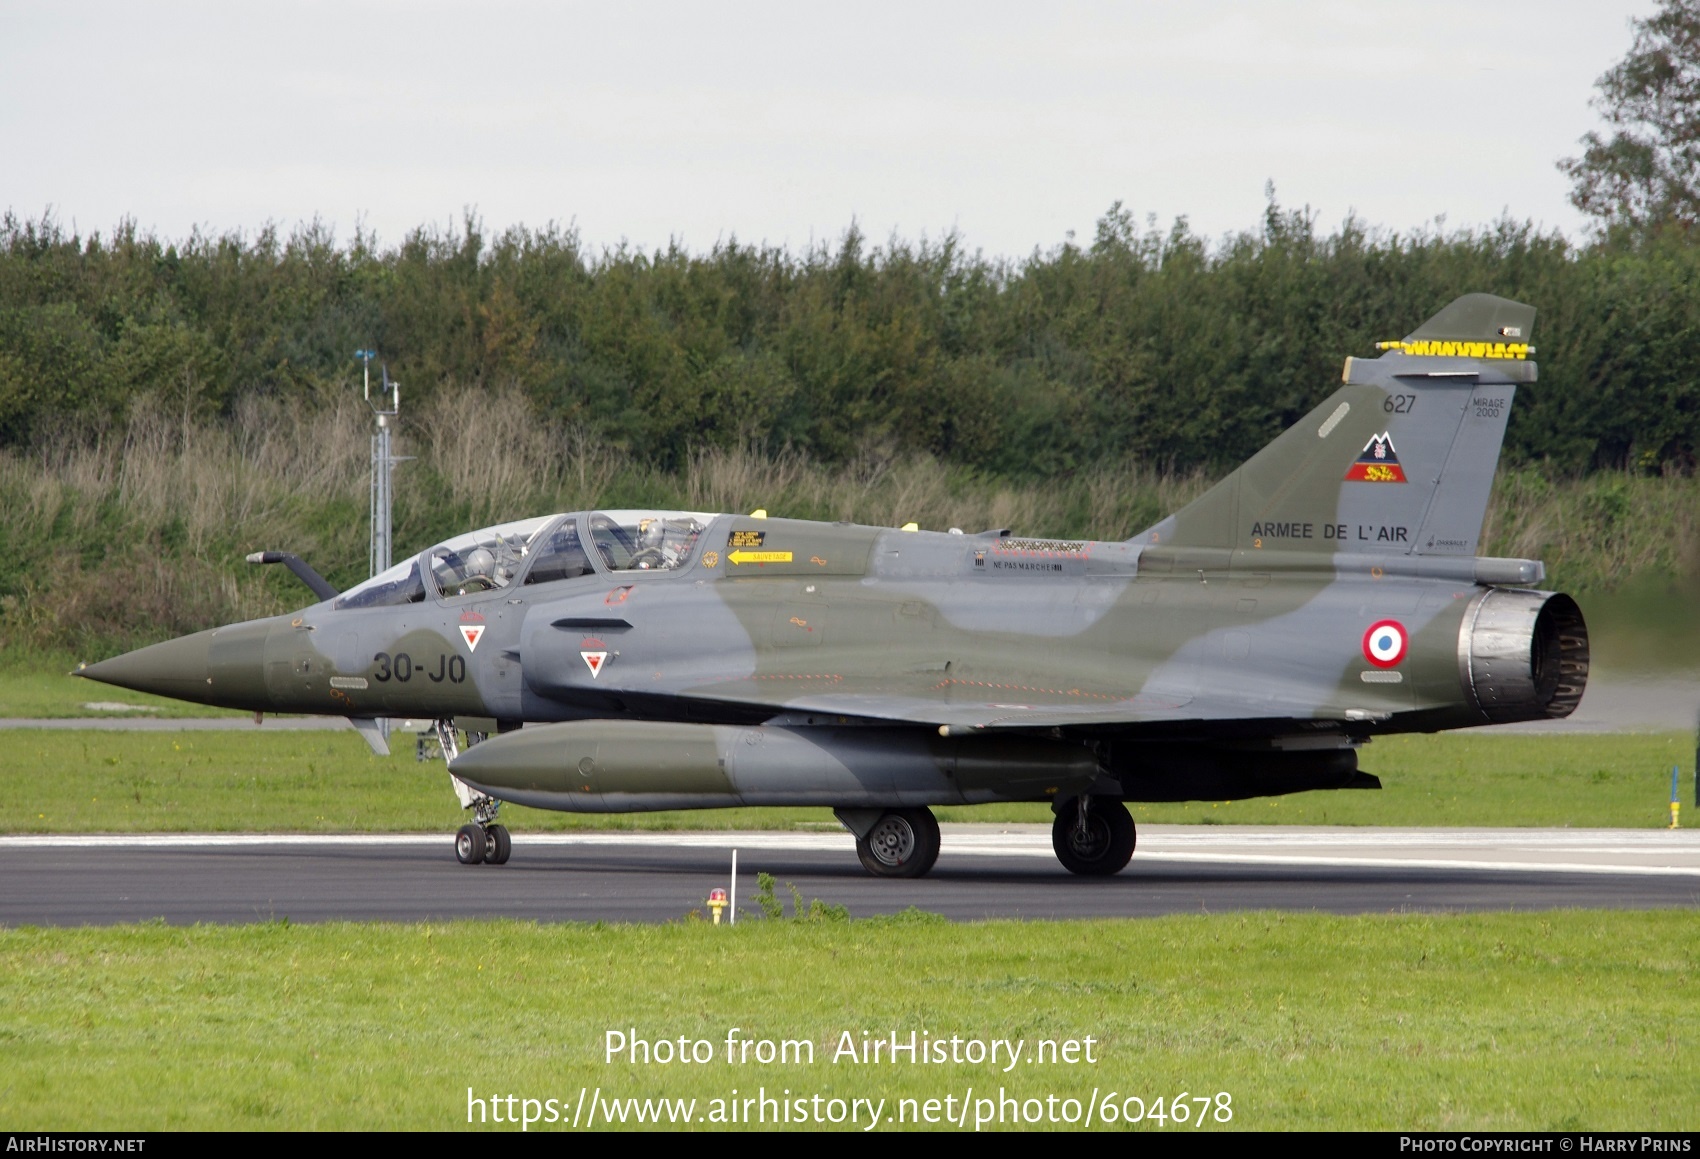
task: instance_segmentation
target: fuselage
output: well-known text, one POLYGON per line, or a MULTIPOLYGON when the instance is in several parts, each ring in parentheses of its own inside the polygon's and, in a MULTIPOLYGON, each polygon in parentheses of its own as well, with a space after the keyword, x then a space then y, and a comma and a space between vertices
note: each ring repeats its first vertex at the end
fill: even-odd
POLYGON ((1519 590, 1541 578, 1538 563, 1519 561, 1180 549, 1129 543, 932 533, 780 519, 628 512, 584 513, 526 522, 505 576, 445 582, 437 548, 397 567, 402 580, 377 581, 293 613, 202 632, 92 666, 84 675, 208 704, 257 711, 541 722, 596 718, 748 723, 796 710, 883 721, 994 726, 1007 722, 1074 731, 1186 738, 1336 729, 1356 734, 1437 729, 1568 713, 1585 679, 1585 633, 1567 598, 1519 590), (1547 687, 1536 672, 1514 702, 1490 682, 1481 618, 1514 604, 1528 663, 1543 662, 1536 621, 1551 619, 1547 687), (635 566, 598 545, 592 522, 617 526, 662 518, 696 523, 687 548, 661 566, 635 566), (584 548, 579 574, 536 576, 540 547, 570 524, 584 548), (1379 649, 1368 635, 1379 624, 1390 627, 1379 649))

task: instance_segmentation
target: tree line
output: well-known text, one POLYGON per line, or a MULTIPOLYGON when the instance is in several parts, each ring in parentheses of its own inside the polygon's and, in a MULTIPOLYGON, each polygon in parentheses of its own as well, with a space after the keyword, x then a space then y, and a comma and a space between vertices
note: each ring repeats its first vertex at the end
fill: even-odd
POLYGON ((995 477, 1041 479, 1129 459, 1159 469, 1219 471, 1245 458, 1333 390, 1345 355, 1373 355, 1373 342, 1403 336, 1456 295, 1483 290, 1534 304, 1541 383, 1523 392, 1507 438, 1509 460, 1575 473, 1606 469, 1691 471, 1700 437, 1700 255, 1684 231, 1603 235, 1584 245, 1509 219, 1485 228, 1389 233, 1352 220, 1323 233, 1310 212, 1282 208, 1272 197, 1259 227, 1214 241, 1180 221, 1165 229, 1113 205, 1087 242, 1068 241, 1018 260, 970 252, 959 239, 871 242, 853 224, 837 242, 801 252, 729 240, 704 253, 624 247, 591 253, 570 227, 514 228, 489 237, 472 215, 456 228, 420 228, 389 248, 360 233, 344 244, 322 225, 166 241, 132 224, 81 237, 51 218, 0 218, 0 446, 22 447, 121 425, 139 398, 200 418, 231 415, 252 394, 306 406, 358 388, 355 349, 376 347, 412 402, 442 392, 523 391, 541 418, 582 427, 650 467, 677 468, 697 447, 786 446, 830 465, 865 455, 922 453, 995 477))

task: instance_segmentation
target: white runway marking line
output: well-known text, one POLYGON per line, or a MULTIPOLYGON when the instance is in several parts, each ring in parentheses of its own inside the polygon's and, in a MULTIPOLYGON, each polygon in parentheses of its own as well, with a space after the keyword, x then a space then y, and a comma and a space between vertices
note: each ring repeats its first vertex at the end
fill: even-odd
MULTIPOLYGON (((1188 833, 1169 829, 1145 837, 1133 863, 1152 862, 1318 867, 1405 868, 1700 877, 1700 831, 1450 830, 1319 830, 1188 833), (1457 849, 1477 856, 1378 856, 1308 852, 1328 848, 1368 848, 1457 849), (1508 852, 1654 858, 1666 859, 1658 864, 1564 860, 1501 860, 1491 855, 1508 852), (1671 864, 1670 860, 1690 860, 1696 864, 1671 864)), ((368 847, 449 848, 451 834, 136 834, 132 835, 0 835, 0 848, 172 849, 299 848, 346 845, 351 836, 368 847)), ((852 853, 855 842, 845 833, 604 831, 516 835, 515 847, 612 847, 662 845, 668 847, 852 853)), ((942 852, 952 855, 1054 858, 1048 833, 951 833, 946 830, 942 852)))

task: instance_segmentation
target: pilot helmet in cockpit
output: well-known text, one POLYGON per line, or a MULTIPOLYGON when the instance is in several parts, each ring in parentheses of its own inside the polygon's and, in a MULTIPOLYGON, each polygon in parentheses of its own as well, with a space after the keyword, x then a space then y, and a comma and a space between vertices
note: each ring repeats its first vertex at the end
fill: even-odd
POLYGON ((465 568, 467 577, 478 576, 494 577, 496 557, 487 547, 479 546, 465 556, 465 568))

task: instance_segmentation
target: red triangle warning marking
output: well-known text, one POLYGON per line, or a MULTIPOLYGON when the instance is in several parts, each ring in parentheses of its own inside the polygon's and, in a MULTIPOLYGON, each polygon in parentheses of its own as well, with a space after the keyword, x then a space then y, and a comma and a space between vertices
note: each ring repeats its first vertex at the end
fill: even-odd
POLYGON ((469 652, 474 651, 487 626, 480 624, 461 624, 459 630, 466 642, 469 652))
POLYGON ((609 654, 607 651, 581 651, 581 657, 586 664, 593 678, 597 678, 605 663, 609 654))

